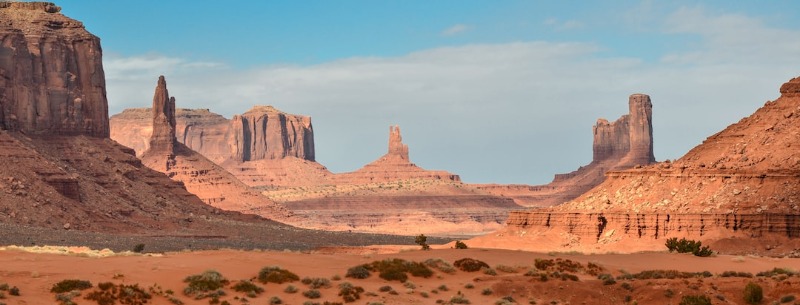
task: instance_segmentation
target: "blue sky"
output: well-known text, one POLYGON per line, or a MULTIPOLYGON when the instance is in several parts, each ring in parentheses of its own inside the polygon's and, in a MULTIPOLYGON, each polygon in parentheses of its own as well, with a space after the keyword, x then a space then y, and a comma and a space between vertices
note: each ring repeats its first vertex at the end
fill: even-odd
POLYGON ((547 183, 555 173, 569 172, 591 161, 591 128, 597 118, 614 120, 627 112, 627 95, 647 92, 653 98, 656 159, 677 159, 708 136, 752 113, 767 100, 776 98, 779 85, 800 72, 800 3, 793 1, 297 1, 132 1, 58 1, 65 15, 83 21, 89 31, 102 38, 111 115, 129 107, 148 107, 158 74, 164 74, 180 108, 206 108, 229 117, 256 104, 271 104, 285 111, 313 116, 318 161, 335 172, 352 171, 385 153, 389 124, 400 124, 413 161, 426 168, 447 170, 461 175, 466 182, 547 183))

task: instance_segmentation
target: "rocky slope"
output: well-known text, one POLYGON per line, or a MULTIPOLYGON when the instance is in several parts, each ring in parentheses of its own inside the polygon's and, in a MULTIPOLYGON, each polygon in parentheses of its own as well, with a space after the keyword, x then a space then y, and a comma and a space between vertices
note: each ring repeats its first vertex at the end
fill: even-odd
POLYGON ((175 98, 169 96, 165 79, 162 75, 158 81, 153 99, 152 126, 152 132, 149 149, 145 151, 141 157, 143 163, 147 166, 165 174, 174 180, 182 182, 188 191, 196 195, 207 204, 222 209, 257 214, 268 218, 279 219, 285 218, 290 215, 283 207, 267 199, 238 180, 232 175, 211 161, 177 141, 176 135, 175 98))
POLYGON ((104 73, 102 68, 100 39, 85 30, 81 22, 66 17, 60 13, 60 8, 51 3, 35 2, 31 3, 1 2, 0 10, 0 129, 21 131, 27 134, 54 135, 85 135, 100 137, 108 137, 108 120, 104 73))
POLYGON ((512 238, 554 235, 559 231, 563 248, 598 249, 619 251, 621 245, 637 242, 639 248, 663 249, 664 238, 685 236, 723 245, 731 238, 741 238, 757 244, 767 242, 760 251, 773 249, 775 241, 785 244, 800 244, 797 238, 800 233, 800 152, 796 149, 800 144, 800 78, 794 78, 780 87, 781 96, 776 101, 769 101, 752 115, 708 138, 681 158, 673 162, 665 162, 631 170, 609 172, 605 182, 570 202, 550 209, 511 213, 507 230, 497 234, 512 238))
POLYGON ((652 105, 650 97, 644 94, 634 94, 629 97, 629 113, 613 122, 609 122, 603 118, 599 119, 593 128, 593 157, 592 162, 570 173, 555 175, 554 179, 550 184, 533 186, 525 185, 477 185, 480 189, 495 195, 505 196, 513 198, 518 204, 530 207, 543 207, 561 204, 575 198, 603 182, 607 171, 626 169, 654 163, 652 128, 652 105))

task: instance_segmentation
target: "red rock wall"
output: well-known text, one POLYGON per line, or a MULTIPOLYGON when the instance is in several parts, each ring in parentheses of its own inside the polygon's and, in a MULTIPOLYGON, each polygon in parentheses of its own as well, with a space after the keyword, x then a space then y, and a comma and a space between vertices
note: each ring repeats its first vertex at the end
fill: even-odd
POLYGON ((27 3, 5 2, 0 4, 0 128, 32 134, 53 135, 86 135, 105 138, 109 136, 108 114, 104 74, 102 64, 102 52, 99 39, 85 30, 82 23, 63 16, 58 7, 50 3, 27 3))
POLYGON ((266 159, 278 159, 286 157, 294 157, 303 158, 314 161, 313 128, 309 117, 288 115, 268 106, 257 106, 243 114, 235 116, 231 121, 233 132, 233 136, 230 140, 232 159, 239 161, 252 161, 266 159))

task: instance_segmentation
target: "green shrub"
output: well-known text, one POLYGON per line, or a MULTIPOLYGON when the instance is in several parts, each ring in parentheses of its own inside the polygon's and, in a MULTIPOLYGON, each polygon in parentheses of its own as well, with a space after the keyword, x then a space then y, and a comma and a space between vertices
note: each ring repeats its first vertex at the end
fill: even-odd
POLYGON ((437 287, 437 289, 441 291, 447 291, 449 290, 447 286, 443 284, 437 287))
POLYGON ((464 288, 469 289, 473 289, 474 287, 475 286, 471 283, 467 283, 464 287, 464 288))
POLYGON ((381 286, 379 289, 380 292, 388 292, 393 290, 394 289, 390 286, 381 286))
POLYGON ((310 299, 316 299, 321 297, 321 294, 319 290, 315 289, 311 289, 302 293, 303 296, 310 299))
POLYGON ((345 277, 359 279, 365 279, 369 277, 370 273, 368 269, 362 265, 352 267, 347 270, 345 277))
POLYGON ((243 280, 238 282, 232 287, 234 291, 246 293, 260 294, 260 293, 264 292, 264 288, 260 287, 248 280, 243 280))
POLYGON ((726 271, 722 273, 721 272, 720 277, 735 277, 752 278, 754 274, 747 272, 727 271, 726 271))
POLYGON ((272 296, 269 300, 269 305, 276 305, 283 304, 283 302, 280 298, 276 296, 272 296))
POLYGON ((707 296, 703 295, 689 295, 682 297, 681 301, 678 305, 711 305, 711 301, 707 296))
POLYGON ((422 250, 430 250, 430 246, 427 243, 427 238, 424 234, 420 234, 420 235, 415 237, 415 243, 421 246, 422 250))
POLYGON ((71 279, 73 280, 63 280, 57 283, 49 290, 53 293, 63 293, 70 292, 76 290, 84 290, 88 289, 92 287, 92 284, 88 281, 71 279))
POLYGON ((483 273, 487 275, 496 276, 497 274, 496 270, 495 270, 491 268, 482 268, 483 273))
POLYGON ((797 298, 793 295, 788 295, 781 297, 780 302, 783 303, 788 303, 793 301, 797 298))
POLYGON ((200 274, 188 276, 183 281, 189 285, 184 289, 184 293, 188 296, 195 296, 196 298, 213 297, 219 295, 224 295, 224 292, 218 291, 230 282, 218 272, 214 270, 208 270, 200 274))
POLYGON ((491 295, 493 294, 493 290, 490 288, 486 288, 482 290, 481 294, 484 295, 491 295))
POLYGON ((505 296, 505 297, 499 299, 493 304, 498 305, 512 305, 517 304, 513 297, 509 296, 505 296))
POLYGON ((687 253, 691 253, 696 256, 703 257, 711 256, 714 252, 710 250, 708 246, 703 247, 701 241, 688 240, 682 237, 679 241, 677 238, 669 238, 665 244, 670 252, 687 253))
POLYGON ((763 290, 761 286, 755 283, 751 282, 745 286, 744 291, 744 300, 749 304, 759 304, 763 299, 763 290))
POLYGON ((455 249, 468 249, 468 246, 463 242, 459 240, 458 239, 455 243, 455 249))
POLYGON ((464 295, 459 292, 459 293, 452 297, 451 296, 450 303, 451 304, 469 304, 471 303, 464 295))
POLYGON ((291 294, 297 293, 298 291, 298 290, 295 286, 291 285, 288 285, 284 290, 284 292, 291 294))
POLYGON ((281 268, 277 266, 269 266, 261 269, 258 275, 258 280, 262 283, 273 283, 280 284, 299 280, 299 277, 295 274, 287 270, 281 268))
POLYGON ((612 285, 616 283, 616 282, 613 276, 609 274, 600 274, 599 276, 598 274, 598 279, 602 280, 604 286, 605 285, 612 285))
POLYGON ((410 273, 412 276, 428 278, 433 275, 433 271, 424 264, 417 262, 411 262, 400 259, 388 259, 380 261, 376 261, 363 266, 371 271, 379 272, 379 277, 386 280, 405 282, 408 277, 406 273, 410 273))
POLYGON ((454 266, 460 270, 467 272, 474 272, 479 271, 483 268, 489 268, 489 265, 482 261, 469 258, 464 258, 454 262, 454 266))

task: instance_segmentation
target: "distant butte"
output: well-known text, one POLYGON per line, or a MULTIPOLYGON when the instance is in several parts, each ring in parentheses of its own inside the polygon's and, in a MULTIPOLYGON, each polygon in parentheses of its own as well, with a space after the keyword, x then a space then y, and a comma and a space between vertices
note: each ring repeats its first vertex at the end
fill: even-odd
POLYGON ((196 195, 207 204, 221 209, 256 214, 267 218, 282 219, 291 216, 289 212, 279 204, 273 202, 250 188, 219 166, 176 140, 176 124, 175 98, 169 96, 165 79, 160 75, 154 94, 152 112, 152 132, 149 149, 143 153, 141 157, 143 164, 155 170, 162 172, 174 180, 182 182, 186 187, 188 191, 196 195))
POLYGON ((645 94, 632 94, 629 98, 629 113, 612 122, 599 118, 593 128, 593 159, 589 164, 569 173, 556 175, 550 184, 533 186, 525 185, 475 185, 479 188, 492 194, 511 197, 520 205, 532 207, 541 207, 558 205, 573 199, 603 182, 605 178, 605 173, 612 170, 621 170, 654 163, 652 127, 652 103, 650 97, 645 94))

